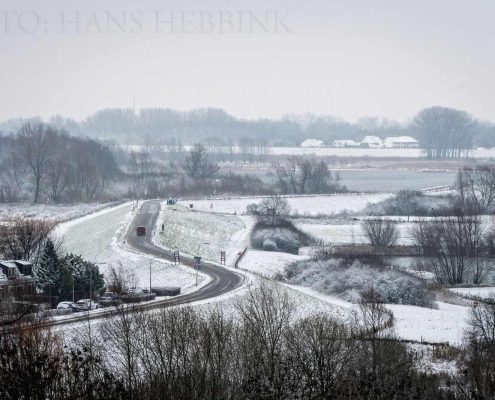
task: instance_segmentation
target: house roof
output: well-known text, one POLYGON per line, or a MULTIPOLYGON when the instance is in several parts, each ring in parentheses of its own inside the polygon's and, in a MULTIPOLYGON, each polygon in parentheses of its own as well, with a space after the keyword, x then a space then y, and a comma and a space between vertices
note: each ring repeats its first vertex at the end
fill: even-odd
POLYGON ((300 147, 320 147, 324 145, 324 143, 322 140, 316 139, 307 139, 302 143, 301 143, 300 147))
POLYGON ((418 143, 418 142, 415 138, 408 136, 400 136, 396 137, 387 137, 384 141, 384 143, 418 143))
POLYGON ((360 142, 363 143, 367 144, 372 143, 376 143, 380 144, 382 143, 382 139, 376 136, 367 136, 360 142))

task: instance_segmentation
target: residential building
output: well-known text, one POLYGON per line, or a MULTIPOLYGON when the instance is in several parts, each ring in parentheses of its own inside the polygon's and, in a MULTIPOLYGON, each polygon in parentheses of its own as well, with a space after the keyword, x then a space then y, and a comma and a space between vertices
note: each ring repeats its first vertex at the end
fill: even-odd
POLYGON ((380 148, 383 144, 383 143, 382 139, 376 136, 367 136, 360 142, 361 147, 368 148, 380 148))
POLYGON ((300 147, 305 148, 319 148, 324 147, 324 143, 322 140, 314 139, 308 139, 301 143, 300 147))
POLYGON ((22 295, 31 295, 36 294, 36 281, 32 274, 32 263, 20 260, 4 260, 0 262, 0 301, 6 298, 10 297, 18 300, 22 299, 22 295))
POLYGON ((381 146, 385 148, 404 149, 411 149, 418 148, 419 144, 417 140, 412 137, 408 136, 400 136, 398 137, 387 137, 383 142, 383 146, 381 146))

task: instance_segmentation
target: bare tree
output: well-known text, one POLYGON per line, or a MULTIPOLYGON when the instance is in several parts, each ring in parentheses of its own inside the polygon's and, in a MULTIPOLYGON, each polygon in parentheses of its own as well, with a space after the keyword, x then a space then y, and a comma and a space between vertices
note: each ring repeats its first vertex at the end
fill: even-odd
POLYGON ((5 224, 0 224, 0 254, 9 259, 35 260, 53 228, 54 224, 44 220, 24 219, 18 219, 9 221, 5 224))
POLYGON ((478 166, 466 166, 458 172, 458 176, 457 180, 458 186, 458 190, 461 201, 471 201, 476 205, 479 212, 485 212, 495 205, 495 167, 488 165, 480 165, 478 166))
POLYGON ((185 163, 183 167, 185 171, 190 178, 197 179, 205 179, 213 177, 217 173, 219 169, 218 165, 210 161, 209 156, 205 148, 202 144, 195 144, 186 158, 185 163))
POLYGON ((276 178, 276 184, 282 193, 304 194, 311 193, 327 193, 344 189, 343 187, 339 186, 337 175, 332 174, 327 165, 324 161, 318 161, 313 158, 306 158, 298 156, 290 156, 285 163, 276 162, 272 165, 276 178))
POLYGON ((31 171, 35 186, 33 200, 35 204, 39 201, 42 180, 43 176, 46 171, 46 167, 49 157, 53 150, 53 146, 57 134, 55 130, 48 126, 42 123, 30 123, 28 122, 21 127, 17 137, 19 153, 31 171))
POLYGON ((462 360, 467 389, 473 399, 490 399, 495 398, 495 297, 480 303, 476 302, 471 309, 469 325, 466 335, 466 351, 462 360))
POLYGON ((365 219, 361 221, 361 226, 372 247, 382 248, 391 247, 397 244, 400 237, 399 231, 396 222, 392 220, 379 218, 381 219, 365 219))
POLYGON ((459 158, 471 148, 473 137, 477 130, 477 123, 470 115, 462 111, 441 107, 433 107, 422 110, 415 118, 413 124, 418 132, 420 141, 422 146, 426 151, 428 158, 459 158))
POLYGON ((421 220, 411 229, 411 236, 415 245, 424 257, 420 266, 434 273, 439 283, 456 284, 464 283, 470 277, 474 283, 480 283, 483 279, 486 272, 483 261, 481 258, 485 241, 483 224, 479 216, 460 214, 456 216, 440 218, 435 220, 421 220))
POLYGON ((258 207, 258 211, 259 215, 269 220, 272 225, 280 218, 289 215, 290 211, 290 206, 287 200, 279 196, 273 196, 262 200, 258 207))

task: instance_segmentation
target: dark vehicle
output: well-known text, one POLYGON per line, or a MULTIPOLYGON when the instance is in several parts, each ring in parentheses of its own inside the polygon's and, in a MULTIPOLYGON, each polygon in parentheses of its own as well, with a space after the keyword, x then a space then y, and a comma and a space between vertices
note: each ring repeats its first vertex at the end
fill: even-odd
POLYGON ((137 236, 145 236, 146 234, 146 228, 142 226, 140 226, 136 228, 136 232, 137 236))
POLYGON ((163 286, 161 287, 153 287, 151 288, 152 292, 156 293, 157 296, 175 296, 180 294, 181 288, 179 287, 169 287, 163 286))

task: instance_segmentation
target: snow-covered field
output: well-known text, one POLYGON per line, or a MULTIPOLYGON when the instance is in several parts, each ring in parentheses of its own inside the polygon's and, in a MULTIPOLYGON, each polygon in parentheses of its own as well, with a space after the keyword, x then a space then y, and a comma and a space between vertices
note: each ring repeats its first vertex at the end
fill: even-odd
MULTIPOLYGON (((298 228, 318 239, 331 244, 350 244, 354 243, 359 244, 364 243, 368 243, 368 241, 359 222, 355 223, 339 224, 296 223, 298 228)), ((410 233, 413 223, 409 222, 402 222, 397 225, 400 235, 399 244, 408 245, 412 244, 412 239, 410 233)))
MULTIPOLYGON (((151 260, 152 286, 178 286, 182 287, 182 293, 195 290, 195 271, 183 266, 176 266, 163 260, 151 259, 129 249, 125 246, 124 237, 127 227, 132 218, 132 206, 128 203, 126 204, 58 225, 55 231, 55 235, 62 239, 62 246, 65 251, 80 254, 85 258, 93 262, 99 263, 100 270, 104 273, 112 266, 117 267, 121 265, 135 272, 140 287, 145 288, 149 287, 150 261, 151 260)), ((199 278, 199 285, 205 284, 209 278, 201 274, 199 278)))
POLYGON ((87 203, 64 205, 63 204, 57 205, 38 204, 34 205, 25 203, 21 203, 17 204, 0 204, 0 220, 19 217, 26 218, 47 219, 57 222, 68 221, 68 220, 84 216, 109 207, 116 204, 112 203, 87 203))
POLYGON ((491 298, 495 297, 495 287, 472 287, 470 288, 450 288, 449 290, 456 293, 460 295, 473 296, 479 297, 482 298, 491 298))
POLYGON ((155 242, 164 247, 170 249, 177 249, 184 253, 193 256, 199 256, 205 259, 213 261, 220 262, 220 253, 233 248, 228 245, 232 242, 237 243, 239 238, 235 234, 240 231, 244 231, 246 227, 243 221, 239 217, 190 211, 188 208, 180 206, 177 207, 173 206, 162 205, 157 229, 154 238, 155 242), (162 223, 164 226, 164 232, 160 231, 162 223))
POLYGON ((282 272, 285 266, 290 263, 303 260, 308 257, 304 255, 297 255, 279 252, 273 252, 254 250, 249 250, 242 259, 239 265, 240 268, 260 275, 265 277, 272 278, 280 272, 282 272))
MULTIPOLYGON (((323 214, 330 215, 346 211, 353 212, 360 212, 370 203, 377 203, 391 196, 391 194, 382 193, 380 194, 343 194, 315 196, 304 196, 286 197, 291 207, 292 214, 311 215, 316 215, 323 214)), ((246 197, 242 198, 186 201, 180 203, 188 208, 189 204, 193 204, 194 209, 207 212, 235 214, 239 215, 245 213, 247 206, 253 203, 258 203, 262 201, 262 197, 246 197)))
MULTIPOLYGON (((436 302, 437 309, 425 308, 415 306, 387 304, 387 308, 393 312, 395 320, 394 326, 394 330, 398 337, 408 340, 412 340, 434 342, 448 342, 454 345, 461 343, 464 332, 467 326, 467 322, 469 309, 466 307, 453 305, 441 302, 436 302)), ((291 285, 286 285, 309 296, 317 298, 344 310, 358 312, 358 306, 354 304, 333 296, 325 295, 309 288, 291 285)))

